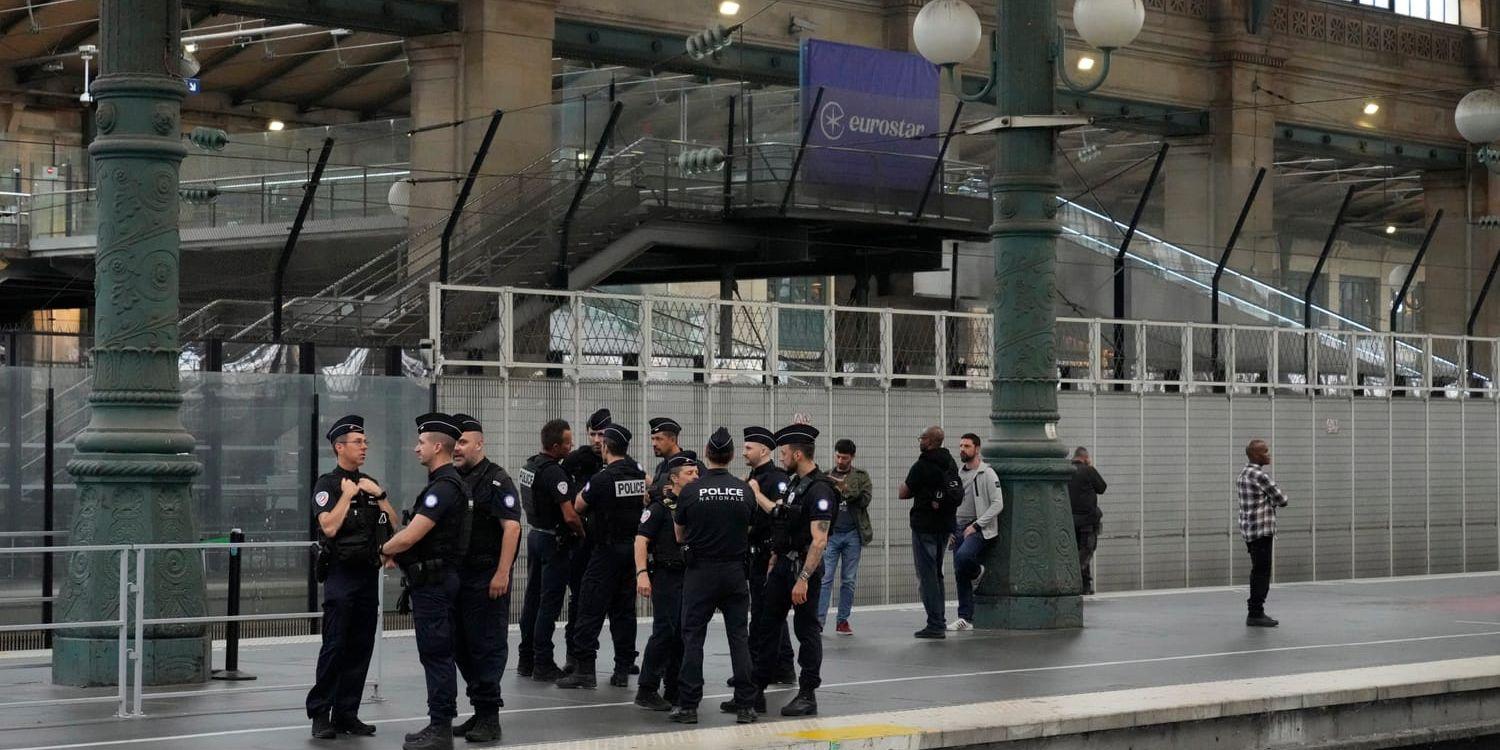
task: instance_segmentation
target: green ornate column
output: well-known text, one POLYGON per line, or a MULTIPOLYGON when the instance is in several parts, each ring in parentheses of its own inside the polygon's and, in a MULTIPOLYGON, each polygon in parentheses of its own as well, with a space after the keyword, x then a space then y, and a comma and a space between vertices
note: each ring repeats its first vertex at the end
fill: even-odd
MULTIPOLYGON (((1071 472, 1064 447, 1056 438, 1058 380, 1055 365, 1055 241, 1060 231, 1056 215, 1059 183, 1054 162, 1055 131, 1050 128, 999 129, 991 185, 994 217, 991 229, 996 288, 992 303, 994 347, 991 437, 981 451, 1001 477, 1005 501, 998 542, 990 547, 986 575, 976 592, 975 623, 978 627, 1028 629, 1082 627, 1081 583, 1066 484, 1071 472)), ((1057 29, 1055 0, 998 3, 995 91, 998 115, 1054 115, 1054 65, 1050 44, 1057 29)))
MULTIPOLYGON (((177 0, 102 0, 100 11, 101 69, 91 88, 96 104, 97 139, 90 147, 98 205, 94 371, 91 421, 76 441, 76 453, 67 467, 79 488, 70 544, 197 542, 189 482, 200 469, 192 454, 195 442, 180 423, 178 377, 178 275, 179 271, 178 166, 185 154, 180 135, 180 106, 186 90, 178 71, 181 19, 177 0)), ((144 570, 146 618, 205 615, 205 586, 198 551, 165 550, 148 552, 144 570)), ((209 645, 203 625, 148 626, 141 649, 143 676, 148 685, 206 680, 209 645)), ((85 552, 69 556, 58 621, 98 621, 118 616, 118 563, 111 554, 85 552)), ((60 630, 53 653, 53 682, 70 685, 107 685, 116 682, 117 632, 111 628, 60 630)))

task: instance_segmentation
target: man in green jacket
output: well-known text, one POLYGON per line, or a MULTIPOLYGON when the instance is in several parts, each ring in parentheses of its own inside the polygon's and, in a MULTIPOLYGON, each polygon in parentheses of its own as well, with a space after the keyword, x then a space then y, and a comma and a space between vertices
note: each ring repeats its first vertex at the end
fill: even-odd
POLYGON ((853 465, 856 449, 855 443, 848 439, 840 439, 835 445, 835 467, 827 473, 843 496, 824 554, 823 584, 820 594, 820 624, 826 624, 826 615, 831 599, 835 569, 842 565, 836 631, 841 635, 853 635, 849 622, 862 547, 869 544, 874 538, 868 510, 872 497, 872 482, 867 472, 853 465))

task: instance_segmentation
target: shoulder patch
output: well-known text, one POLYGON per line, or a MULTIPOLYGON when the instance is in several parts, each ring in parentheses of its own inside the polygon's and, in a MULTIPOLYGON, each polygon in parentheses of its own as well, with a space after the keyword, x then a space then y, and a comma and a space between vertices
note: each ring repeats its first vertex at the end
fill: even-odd
MULTIPOLYGON (((591 481, 586 482, 582 489, 583 492, 586 493, 590 490, 591 486, 591 481)), ((565 491, 564 489, 559 491, 565 491)))
POLYGON ((565 481, 559 481, 556 486, 557 492, 560 494, 567 494, 568 486, 565 481))
POLYGON ((778 483, 778 492, 784 494, 787 489, 787 482, 783 481, 778 483))
POLYGON ((817 501, 817 506, 820 511, 825 511, 829 510, 830 505, 828 499, 821 499, 817 501))
POLYGON ((644 524, 644 523, 648 522, 651 516, 651 512, 649 508, 644 510, 640 518, 640 523, 644 524))
POLYGON ((434 494, 428 494, 423 501, 424 506, 428 508, 435 508, 439 502, 438 497, 434 494))
POLYGON ((514 508, 516 503, 516 498, 512 495, 507 495, 505 496, 503 501, 505 506, 508 508, 514 508))
POLYGON ((321 507, 327 505, 329 501, 329 493, 326 491, 321 491, 316 494, 314 499, 317 505, 321 507))
POLYGON ((638 462, 636 464, 637 470, 643 472, 641 473, 645 473, 643 465, 638 462))

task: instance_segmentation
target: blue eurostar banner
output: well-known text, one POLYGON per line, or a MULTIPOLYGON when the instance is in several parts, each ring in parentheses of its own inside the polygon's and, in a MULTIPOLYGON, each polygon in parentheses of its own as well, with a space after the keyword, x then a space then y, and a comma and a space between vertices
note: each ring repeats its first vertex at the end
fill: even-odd
POLYGON ((939 68, 916 54, 809 39, 801 44, 801 84, 802 118, 815 117, 803 163, 803 179, 815 183, 921 191, 940 148, 939 68), (819 86, 825 89, 818 113, 810 112, 819 86))

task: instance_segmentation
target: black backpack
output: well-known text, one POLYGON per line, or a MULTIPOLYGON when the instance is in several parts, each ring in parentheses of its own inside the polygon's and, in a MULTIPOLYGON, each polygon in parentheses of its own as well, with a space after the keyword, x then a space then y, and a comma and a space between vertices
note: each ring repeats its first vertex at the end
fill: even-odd
POLYGON ((964 486, 956 464, 949 464, 940 468, 941 474, 941 479, 937 488, 933 490, 931 500, 938 503, 940 509, 946 512, 956 511, 960 506, 964 498, 964 486))

